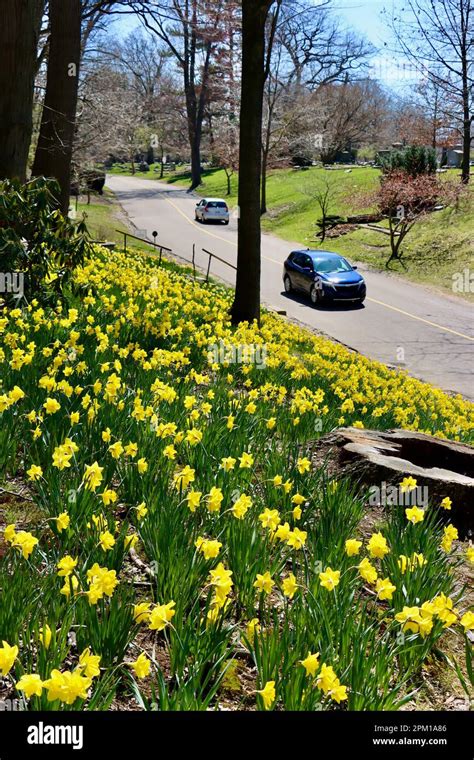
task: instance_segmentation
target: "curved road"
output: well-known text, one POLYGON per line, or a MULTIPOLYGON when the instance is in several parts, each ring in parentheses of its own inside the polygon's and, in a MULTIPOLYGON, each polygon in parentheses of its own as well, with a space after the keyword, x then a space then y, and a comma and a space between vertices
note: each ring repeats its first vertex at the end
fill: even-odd
MULTIPOLYGON (((454 296, 443 296, 396 276, 370 270, 363 264, 358 265, 367 282, 368 296, 363 308, 334 307, 315 309, 305 297, 284 294, 282 282, 282 264, 291 249, 307 247, 266 234, 262 240, 262 301, 271 308, 287 311, 288 316, 321 331, 367 356, 390 365, 406 369, 414 376, 432 383, 445 390, 458 392, 474 401, 474 306, 454 296)), ((153 229, 159 232, 157 240, 187 261, 192 261, 192 246, 196 243, 196 264, 205 269, 209 258, 202 253, 203 247, 235 265, 237 256, 237 219, 232 217, 229 226, 217 224, 202 225, 194 221, 194 212, 197 196, 182 189, 153 180, 107 175, 107 184, 135 226, 150 239, 153 229)), ((211 274, 232 285, 236 282, 234 270, 213 259, 211 274)), ((358 251, 354 250, 353 261, 357 260, 358 251)))

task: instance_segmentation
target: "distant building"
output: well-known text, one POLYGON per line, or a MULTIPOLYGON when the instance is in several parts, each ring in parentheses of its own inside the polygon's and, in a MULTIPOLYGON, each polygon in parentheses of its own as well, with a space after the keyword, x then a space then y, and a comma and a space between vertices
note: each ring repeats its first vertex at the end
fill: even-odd
POLYGON ((452 148, 443 148, 440 163, 442 167, 455 168, 460 168, 462 164, 463 151, 461 145, 456 145, 452 148))

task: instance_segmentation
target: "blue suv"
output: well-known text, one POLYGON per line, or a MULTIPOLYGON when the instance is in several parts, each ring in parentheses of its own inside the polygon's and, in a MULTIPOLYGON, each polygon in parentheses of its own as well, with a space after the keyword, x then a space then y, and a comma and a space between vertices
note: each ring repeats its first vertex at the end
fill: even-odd
POLYGON ((313 305, 334 302, 351 302, 355 304, 362 304, 366 296, 366 285, 364 279, 348 261, 339 254, 327 251, 307 249, 292 251, 284 263, 283 279, 285 290, 288 294, 295 289, 309 294, 313 305))

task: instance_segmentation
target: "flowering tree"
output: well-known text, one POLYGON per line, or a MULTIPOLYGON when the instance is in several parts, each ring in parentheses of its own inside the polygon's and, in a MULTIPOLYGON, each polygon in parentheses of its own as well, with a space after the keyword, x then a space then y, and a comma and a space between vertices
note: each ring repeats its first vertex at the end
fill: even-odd
POLYGON ((386 264, 387 268, 394 259, 402 262, 402 245, 406 237, 420 219, 431 211, 443 194, 443 189, 439 181, 435 176, 427 174, 412 176, 403 171, 393 171, 381 177, 380 186, 374 199, 378 209, 388 218, 391 254, 386 264))

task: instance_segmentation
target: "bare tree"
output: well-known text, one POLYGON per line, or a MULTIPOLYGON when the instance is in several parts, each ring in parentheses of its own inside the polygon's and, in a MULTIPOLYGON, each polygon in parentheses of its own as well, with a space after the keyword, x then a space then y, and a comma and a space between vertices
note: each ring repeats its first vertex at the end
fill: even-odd
POLYGON ((305 127, 305 113, 304 104, 308 91, 358 75, 367 66, 368 58, 373 51, 372 47, 362 39, 341 29, 340 24, 329 13, 329 0, 310 5, 300 0, 286 0, 282 5, 272 47, 272 56, 265 88, 262 174, 261 212, 266 214, 267 206, 266 196, 267 170, 271 155, 282 149, 292 134, 300 137, 305 127))
POLYGON ((205 112, 209 96, 211 65, 216 46, 222 35, 222 20, 227 10, 232 4, 223 0, 146 0, 146 2, 130 2, 131 6, 139 15, 145 27, 155 34, 167 47, 182 73, 188 123, 188 133, 191 156, 191 173, 192 177, 190 190, 195 189, 201 182, 201 145, 205 112))
POLYGON ((308 183, 302 188, 305 195, 313 199, 321 212, 321 216, 317 222, 319 229, 320 243, 322 244, 325 240, 328 227, 332 218, 331 211, 340 194, 340 190, 336 180, 334 180, 326 177, 316 184, 312 183, 308 183))
POLYGON ((0 178, 25 180, 28 156, 33 124, 32 116, 34 80, 37 69, 37 48, 39 39, 42 13, 44 8, 44 0, 2 0, 2 19, 0 28, 0 178))
POLYGON ((457 103, 457 114, 461 127, 463 147, 462 172, 462 183, 468 183, 470 175, 471 128, 473 117, 474 75, 473 64, 474 38, 474 0, 407 0, 403 14, 392 16, 391 24, 396 37, 399 49, 417 68, 421 75, 439 87, 451 104, 457 103))

